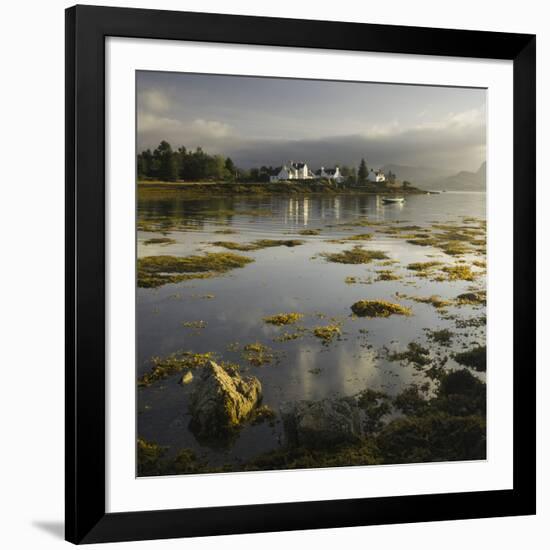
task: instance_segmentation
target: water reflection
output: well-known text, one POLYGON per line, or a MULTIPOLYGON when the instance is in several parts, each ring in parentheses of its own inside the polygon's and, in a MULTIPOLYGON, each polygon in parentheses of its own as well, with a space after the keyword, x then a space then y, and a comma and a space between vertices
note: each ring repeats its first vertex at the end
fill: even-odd
MULTIPOLYGON (((277 410, 282 402, 303 399, 318 399, 333 395, 352 395, 368 387, 394 394, 410 383, 420 381, 420 375, 413 368, 389 361, 382 352, 384 347, 403 348, 410 341, 426 342, 425 328, 454 328, 454 320, 445 318, 429 304, 414 304, 414 316, 382 319, 353 319, 349 307, 357 300, 373 298, 395 300, 395 292, 452 298, 472 285, 467 281, 438 282, 413 278, 406 268, 407 263, 434 260, 450 261, 441 251, 427 247, 414 246, 371 228, 356 228, 356 232, 373 231, 373 238, 361 246, 383 250, 400 264, 391 268, 404 279, 368 284, 345 284, 346 277, 369 278, 381 268, 375 265, 351 265, 328 263, 318 255, 323 252, 350 248, 349 244, 327 242, 350 236, 353 226, 346 226, 366 217, 374 221, 405 221, 422 226, 437 221, 459 220, 461 216, 485 217, 485 195, 474 193, 447 193, 433 196, 410 196, 404 204, 384 204, 378 196, 358 195, 286 197, 281 196, 188 198, 182 197, 138 201, 138 219, 140 223, 159 223, 176 242, 172 244, 143 244, 146 239, 158 236, 158 232, 138 231, 138 255, 185 255, 220 250, 209 243, 221 240, 248 242, 261 238, 301 238, 306 244, 294 248, 278 247, 247 253, 254 262, 225 276, 168 285, 155 289, 137 289, 138 375, 150 369, 152 356, 164 356, 181 349, 199 353, 214 352, 222 359, 241 364, 243 371, 258 377, 262 383, 265 403, 277 410), (342 337, 326 345, 309 333, 295 341, 275 342, 284 329, 267 325, 262 320, 265 316, 291 311, 304 313, 304 328, 326 325, 336 318, 342 327, 342 337), (248 366, 237 349, 250 342, 263 342, 276 352, 277 362, 261 367, 248 366), (182 321, 205 321, 206 329, 193 331, 182 328, 182 321), (298 233, 304 228, 319 229, 321 234, 302 236, 298 233), (221 235, 227 229, 235 233, 221 235)), ((212 464, 242 459, 276 447, 282 437, 281 426, 247 426, 235 441, 221 451, 198 441, 188 429, 187 401, 190 389, 179 385, 177 376, 138 393, 138 432, 144 437, 175 448, 188 447, 207 453, 212 464)), ((484 329, 478 329, 462 339, 460 345, 484 339, 484 329)))

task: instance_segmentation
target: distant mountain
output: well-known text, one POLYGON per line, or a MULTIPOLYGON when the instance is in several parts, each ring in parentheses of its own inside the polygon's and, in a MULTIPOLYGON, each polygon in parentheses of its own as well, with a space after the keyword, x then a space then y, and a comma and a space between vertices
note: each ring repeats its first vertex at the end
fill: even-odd
POLYGON ((484 162, 480 167, 477 172, 462 171, 458 173, 434 182, 429 185, 430 189, 438 190, 442 189, 460 191, 485 191, 486 187, 486 163, 484 162))
POLYGON ((421 167, 393 164, 385 164, 382 169, 386 175, 390 171, 396 174, 397 179, 401 181, 409 181, 416 187, 429 190, 441 190, 484 191, 486 184, 486 164, 484 161, 477 172, 463 171, 454 174, 450 171, 431 167, 421 167))
POLYGON ((387 164, 382 166, 382 170, 386 175, 390 171, 394 173, 399 181, 403 181, 407 180, 417 187, 424 188, 431 188, 433 184, 453 175, 453 171, 430 167, 416 166, 410 166, 394 164, 387 164))

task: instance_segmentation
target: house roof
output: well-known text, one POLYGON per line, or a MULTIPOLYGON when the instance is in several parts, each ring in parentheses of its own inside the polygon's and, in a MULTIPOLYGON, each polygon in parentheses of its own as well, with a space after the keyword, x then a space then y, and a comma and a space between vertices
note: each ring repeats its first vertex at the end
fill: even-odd
POLYGON ((297 162, 290 162, 290 166, 295 169, 303 169, 306 164, 305 162, 301 163, 297 162))

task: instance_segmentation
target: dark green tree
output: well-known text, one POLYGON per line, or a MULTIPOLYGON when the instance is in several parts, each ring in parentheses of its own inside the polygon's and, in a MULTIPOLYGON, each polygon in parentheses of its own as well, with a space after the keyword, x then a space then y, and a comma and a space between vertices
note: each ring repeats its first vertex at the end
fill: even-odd
POLYGON ((367 181, 368 173, 368 169, 365 161, 362 157, 360 164, 358 172, 358 179, 360 183, 364 183, 367 181))
POLYGON ((187 150, 185 146, 178 147, 176 155, 177 155, 178 169, 178 179, 185 179, 185 166, 187 158, 187 150))
POLYGON ((195 151, 188 153, 185 165, 185 179, 194 180, 198 180, 205 179, 208 175, 208 162, 210 157, 203 151, 201 147, 198 147, 195 151))
POLYGON ((156 177, 163 181, 175 181, 178 177, 178 171, 179 165, 177 153, 174 153, 170 144, 166 141, 162 141, 153 153, 153 163, 155 167, 156 177))
POLYGON ((225 161, 225 170, 227 171, 229 180, 230 179, 235 179, 237 171, 236 167, 231 158, 227 157, 225 161))
POLYGON ((153 156, 151 150, 147 149, 138 155, 137 164, 137 168, 138 178, 149 177, 151 173, 153 162, 153 156))

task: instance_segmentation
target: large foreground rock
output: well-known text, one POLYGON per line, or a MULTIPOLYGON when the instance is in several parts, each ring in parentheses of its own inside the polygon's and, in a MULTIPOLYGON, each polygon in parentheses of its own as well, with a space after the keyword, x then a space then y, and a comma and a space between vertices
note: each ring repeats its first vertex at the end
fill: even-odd
POLYGON ((205 437, 220 435, 237 426, 247 418, 261 400, 261 382, 255 377, 242 378, 238 373, 230 373, 213 361, 209 361, 205 366, 199 369, 199 374, 196 378, 195 387, 190 399, 190 410, 192 417, 191 428, 199 435, 205 437))
POLYGON ((301 401, 283 405, 281 411, 288 443, 295 446, 316 447, 324 447, 341 443, 352 443, 360 440, 363 434, 360 411, 353 399, 339 398, 335 399, 326 399, 318 401, 301 401))

